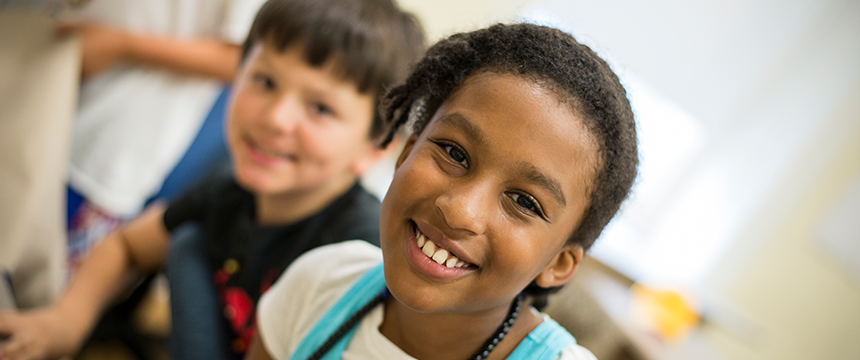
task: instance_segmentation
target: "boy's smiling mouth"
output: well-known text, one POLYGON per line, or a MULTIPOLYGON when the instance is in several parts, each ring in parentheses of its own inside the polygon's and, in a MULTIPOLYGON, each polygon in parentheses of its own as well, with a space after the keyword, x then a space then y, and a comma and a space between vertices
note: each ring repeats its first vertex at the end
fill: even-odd
MULTIPOLYGON (((248 147, 256 158, 258 158, 261 156, 269 159, 270 160, 274 160, 278 159, 293 162, 298 159, 293 155, 265 148, 250 138, 246 138, 245 141, 248 147)), ((265 158, 260 160, 266 160, 265 158)))
POLYGON ((416 224, 412 223, 415 239, 416 237, 416 245, 427 258, 440 265, 450 268, 477 268, 477 266, 468 262, 462 260, 455 255, 452 251, 443 248, 429 239, 426 235, 421 232, 416 224))

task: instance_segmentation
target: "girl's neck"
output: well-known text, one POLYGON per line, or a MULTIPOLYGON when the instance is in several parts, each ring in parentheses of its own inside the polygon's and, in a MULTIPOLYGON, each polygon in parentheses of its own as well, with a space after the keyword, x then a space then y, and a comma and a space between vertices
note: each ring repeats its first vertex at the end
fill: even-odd
POLYGON ((349 176, 336 179, 333 178, 326 182, 313 188, 299 189, 281 193, 271 194, 263 194, 255 193, 255 217, 257 224, 266 226, 290 224, 308 217, 321 211, 330 204, 349 190, 357 179, 349 176))
MULTIPOLYGON (((496 330, 506 318, 510 304, 482 312, 470 313, 418 313, 405 306, 392 296, 385 303, 384 319, 379 329, 382 334, 410 356, 424 360, 451 359, 466 359, 472 356, 483 347, 485 342, 494 336, 496 330)), ((524 304, 516 321, 506 336, 491 353, 489 359, 505 359, 528 334, 532 330, 540 324, 542 320, 524 304)))

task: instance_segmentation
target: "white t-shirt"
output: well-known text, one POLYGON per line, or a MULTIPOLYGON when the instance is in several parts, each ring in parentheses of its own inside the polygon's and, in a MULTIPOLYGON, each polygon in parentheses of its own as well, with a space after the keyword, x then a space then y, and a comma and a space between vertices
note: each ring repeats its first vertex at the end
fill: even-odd
MULTIPOLYGON (((350 241, 317 248, 298 258, 268 292, 263 295, 258 305, 258 330, 265 348, 274 359, 288 359, 312 327, 348 290, 365 272, 382 261, 382 254, 378 248, 363 241, 350 241)), ((342 354, 344 360, 384 359, 401 360, 414 360, 378 331, 383 319, 383 306, 377 306, 359 323, 354 336, 342 354)), ((577 344, 573 344, 562 350, 559 360, 595 360, 594 356, 587 350, 577 344)))
MULTIPOLYGON (((223 85, 219 81, 198 76, 185 75, 157 67, 120 63, 90 79, 82 85, 79 105, 73 131, 69 184, 89 200, 116 215, 131 215, 139 211, 147 198, 157 192, 166 177, 183 155, 194 138, 223 85)), ((134 33, 169 36, 177 38, 213 38, 236 44, 243 43, 262 0, 94 0, 68 14, 68 19, 94 22, 121 27, 134 33)))

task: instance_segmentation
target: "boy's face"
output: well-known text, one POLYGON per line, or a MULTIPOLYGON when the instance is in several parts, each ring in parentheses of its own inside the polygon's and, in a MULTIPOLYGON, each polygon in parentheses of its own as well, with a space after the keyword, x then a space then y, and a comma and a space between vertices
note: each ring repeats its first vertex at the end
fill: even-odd
POLYGON ((376 151, 368 137, 372 119, 374 102, 372 95, 359 93, 353 83, 342 79, 330 61, 317 69, 306 62, 300 45, 294 45, 281 52, 266 44, 257 44, 248 56, 235 82, 230 108, 226 136, 232 157, 236 179, 243 187, 256 194, 277 194, 318 189, 337 183, 351 182, 371 163, 376 151))
POLYGON ((386 281, 393 295, 411 309, 422 312, 470 312, 501 308, 505 312, 516 294, 557 263, 560 253, 577 253, 576 263, 581 257, 582 249, 565 243, 588 206, 587 194, 597 167, 597 146, 581 120, 553 93, 522 77, 483 72, 471 77, 441 106, 423 132, 408 141, 382 206, 381 235, 386 281), (419 248, 419 238, 423 236, 435 244, 436 252, 419 248), (441 260, 454 266, 439 265, 441 260), (440 247, 448 252, 439 254, 440 247))

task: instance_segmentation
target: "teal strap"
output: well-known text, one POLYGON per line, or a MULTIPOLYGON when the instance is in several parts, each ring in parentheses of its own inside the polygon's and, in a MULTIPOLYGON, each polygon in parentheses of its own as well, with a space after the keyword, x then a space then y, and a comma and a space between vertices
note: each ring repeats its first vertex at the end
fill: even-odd
POLYGON ((509 355, 507 359, 516 360, 552 360, 556 358, 562 350, 571 344, 575 343, 575 339, 562 327, 558 323, 551 319, 546 319, 533 330, 532 330, 526 338, 522 340, 515 350, 509 355))
MULTIPOLYGON (((290 360, 304 360, 308 358, 350 317, 385 288, 383 266, 380 264, 366 272, 318 321, 302 341, 297 349, 291 356, 290 360)), ((554 360, 564 348, 575 342, 574 338, 563 328, 552 319, 546 319, 523 339, 508 359, 515 360, 554 360)), ((342 353, 356 331, 357 325, 344 335, 322 359, 327 360, 335 360, 340 359, 342 353)))
MULTIPOLYGON (((369 270, 363 275, 359 279, 315 325, 302 341, 297 349, 291 356, 291 360, 306 360, 351 316, 383 290, 385 286, 383 267, 381 263, 379 265, 369 270)), ((355 332, 356 326, 342 337, 322 359, 340 359, 341 354, 355 332)))

